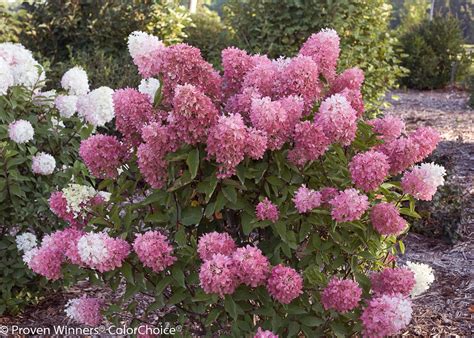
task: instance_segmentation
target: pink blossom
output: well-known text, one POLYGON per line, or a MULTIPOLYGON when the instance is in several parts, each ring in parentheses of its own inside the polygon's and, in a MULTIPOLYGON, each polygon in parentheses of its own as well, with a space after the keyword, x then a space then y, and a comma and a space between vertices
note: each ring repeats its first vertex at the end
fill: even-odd
POLYGON ((366 195, 361 195, 356 189, 350 188, 341 192, 329 202, 331 204, 332 208, 331 214, 333 219, 339 222, 348 222, 360 219, 369 206, 368 199, 366 195))
POLYGON ((173 264, 178 259, 173 256, 173 248, 169 243, 166 237, 157 231, 149 231, 143 234, 138 234, 133 244, 133 248, 143 265, 150 268, 155 272, 158 273, 164 270, 173 264))
POLYGON ((296 192, 294 198, 292 199, 299 213, 305 213, 310 211, 315 208, 319 207, 321 204, 321 193, 316 191, 312 189, 307 188, 306 185, 302 185, 296 192))
POLYGON ((371 284, 372 290, 375 294, 395 294, 399 293, 405 296, 408 296, 415 285, 415 279, 413 271, 407 268, 386 268, 380 272, 375 272, 370 275, 371 284))
POLYGON ((420 127, 412 133, 409 137, 418 147, 418 154, 416 155, 415 162, 418 162, 423 160, 435 150, 441 138, 439 133, 434 129, 430 127, 420 127))
POLYGON ((95 198, 85 201, 81 205, 83 212, 79 213, 75 213, 74 211, 69 208, 67 200, 64 196, 63 192, 53 192, 50 197, 49 201, 49 205, 52 212, 57 216, 67 222, 72 226, 77 227, 82 227, 86 225, 91 215, 86 211, 91 207, 101 204, 105 201, 99 197, 95 198))
POLYGON ((300 49, 299 54, 311 57, 318 67, 320 71, 327 80, 330 80, 334 78, 336 74, 336 67, 340 52, 340 40, 335 30, 329 29, 323 29, 318 33, 312 34, 300 49))
POLYGON ((126 149, 115 136, 96 134, 81 142, 79 153, 81 157, 91 173, 98 178, 116 178, 118 174, 118 170, 122 165, 126 156, 126 149))
POLYGON ((247 147, 248 137, 248 131, 241 116, 237 114, 230 114, 232 115, 219 117, 218 123, 210 129, 207 141, 207 152, 209 157, 214 157, 219 165, 218 178, 224 178, 229 177, 235 174, 237 165, 244 159, 247 147))
POLYGON ((355 186, 367 192, 375 190, 383 183, 388 174, 389 168, 388 158, 384 153, 371 150, 366 152, 355 155, 349 164, 349 168, 353 182, 355 186))
POLYGON ((142 129, 142 137, 145 142, 138 147, 137 156, 139 169, 145 180, 152 188, 159 189, 165 185, 168 174, 167 170, 168 166, 168 162, 165 160, 165 156, 170 152, 177 150, 177 142, 176 137, 173 132, 168 126, 164 126, 158 123, 151 123, 142 129))
POLYGON ((341 279, 337 277, 333 277, 330 281, 327 286, 323 291, 321 295, 321 301, 323 305, 326 310, 333 309, 339 312, 344 313, 352 310, 357 307, 362 295, 362 290, 357 283, 352 280, 346 279, 341 279))
POLYGON ((294 148, 288 152, 288 158, 290 162, 302 168, 308 162, 316 160, 326 152, 330 144, 330 140, 325 134, 322 126, 317 123, 308 121, 304 121, 297 124, 294 129, 294 133, 293 137, 294 141, 294 148))
POLYGON ((257 206, 256 207, 256 213, 257 219, 262 220, 269 220, 273 222, 274 224, 279 218, 279 212, 278 207, 274 204, 266 197, 263 201, 259 202, 257 206))
POLYGON ((267 149, 268 138, 266 133, 262 131, 258 130, 254 128, 247 128, 247 148, 245 149, 246 155, 255 160, 262 159, 264 154, 267 149))
POLYGON ((319 80, 319 72, 318 65, 308 56, 299 55, 289 61, 289 62, 284 68, 280 76, 279 87, 280 85, 279 91, 280 95, 284 96, 291 95, 299 95, 303 97, 307 112, 310 111, 315 101, 321 98, 323 87, 319 80))
POLYGON ((222 297, 227 294, 232 294, 238 286, 238 280, 235 269, 234 262, 231 257, 229 257, 218 253, 213 255, 210 259, 205 261, 201 266, 199 274, 200 284, 206 294, 215 293, 222 297))
POLYGON ((129 144, 137 147, 142 141, 140 133, 144 125, 151 122, 155 119, 153 113, 153 107, 147 95, 139 92, 135 89, 128 88, 116 90, 113 95, 113 101, 115 113, 115 126, 129 144))
POLYGON ((363 99, 362 94, 360 90, 346 88, 340 92, 338 93, 342 95, 346 98, 346 99, 351 105, 353 109, 357 112, 357 117, 362 117, 365 111, 365 108, 363 99))
POLYGON ((83 296, 84 297, 73 299, 68 301, 65 311, 68 317, 74 319, 77 323, 83 324, 94 327, 98 326, 103 320, 103 317, 100 311, 103 305, 103 303, 100 299, 96 298, 90 298, 83 296))
POLYGON ((333 93, 337 93, 341 92, 345 89, 360 91, 364 80, 364 73, 358 66, 353 68, 347 69, 337 76, 333 83, 332 82, 331 91, 333 93))
POLYGON ((268 260, 258 248, 248 245, 244 247, 236 249, 232 256, 236 269, 236 273, 241 283, 253 287, 264 285, 270 273, 270 264, 268 260))
POLYGON ((406 228, 407 224, 405 220, 401 217, 399 212, 395 205, 391 203, 383 202, 376 205, 372 208, 370 216, 372 224, 375 230, 382 235, 398 235, 406 228))
POLYGON ((38 249, 32 249, 35 250, 28 264, 29 268, 36 273, 45 277, 50 280, 57 280, 62 277, 61 266, 65 259, 63 252, 58 248, 53 245, 43 245, 38 249))
POLYGON ((333 142, 338 142, 345 146, 350 145, 355 138, 357 127, 357 113, 351 106, 345 97, 339 94, 334 94, 322 102, 319 110, 319 114, 316 114, 315 118, 315 122, 321 125, 327 137, 333 142))
POLYGON ((360 318, 363 325, 363 336, 366 337, 380 338, 397 334, 410 323, 412 314, 412 305, 409 299, 400 295, 383 295, 372 299, 364 310, 360 318))
POLYGON ((211 232, 203 235, 200 237, 197 250, 201 259, 204 261, 211 259, 213 255, 218 253, 224 255, 228 256, 232 254, 236 249, 236 245, 234 241, 230 235, 226 233, 211 232))
POLYGON ((380 138, 386 142, 390 142, 398 138, 402 133, 405 129, 405 125, 403 121, 399 118, 391 116, 384 116, 386 117, 374 119, 367 122, 369 125, 373 126, 374 133, 378 134, 380 138))
POLYGON ((252 124, 256 129, 264 131, 266 133, 268 140, 268 147, 272 150, 280 149, 289 138, 297 122, 301 116, 303 107, 301 101, 295 97, 290 97, 277 101, 272 101, 268 96, 261 99, 254 98, 251 105, 250 118, 252 124))
POLYGON ((246 51, 233 47, 228 47, 222 51, 222 64, 224 69, 223 82, 223 87, 227 97, 228 97, 237 93, 241 91, 242 82, 245 75, 249 70, 255 66, 255 60, 252 56, 248 55, 246 51))
POLYGON ((222 80, 218 72, 214 70, 212 66, 202 58, 201 53, 199 49, 183 43, 180 43, 166 48, 159 69, 159 73, 163 75, 163 104, 169 104, 173 98, 175 89, 179 85, 189 84, 194 86, 207 96, 214 102, 221 102, 221 90, 222 80))
POLYGON ((298 297, 303 293, 303 279, 297 271, 290 267, 286 267, 280 264, 272 268, 271 274, 267 282, 267 289, 271 296, 279 302, 284 304, 288 304, 298 297))
POLYGON ((274 97, 276 93, 276 84, 279 77, 279 71, 278 66, 267 58, 261 58, 251 70, 247 72, 244 78, 243 84, 243 88, 251 88, 262 96, 274 97))
POLYGON ((433 196, 436 192, 438 187, 444 184, 444 176, 446 173, 444 167, 431 163, 424 163, 416 167, 409 171, 404 173, 401 181, 403 192, 411 195, 417 199, 427 201, 431 200, 433 196))
POLYGON ((381 145, 376 148, 378 152, 379 151, 385 154, 388 158, 390 166, 389 173, 392 175, 396 175, 400 173, 406 169, 414 164, 419 153, 419 148, 417 144, 411 139, 406 137, 401 137, 387 143, 381 145))
POLYGON ((173 101, 173 111, 168 118, 171 127, 178 139, 190 145, 194 145, 200 142, 205 142, 208 131, 217 121, 219 112, 210 99, 194 86, 188 84, 184 85, 178 85, 175 90, 175 95, 173 101))
POLYGON ((278 335, 276 335, 271 331, 267 330, 263 330, 260 326, 253 338, 278 338, 278 335))
POLYGON ((53 232, 52 234, 44 238, 43 241, 44 245, 48 245, 60 250, 67 259, 73 264, 82 265, 82 262, 78 252, 77 245, 78 240, 86 233, 81 230, 71 227, 62 230, 53 232))
POLYGON ((138 68, 140 73, 143 77, 149 77, 155 75, 159 68, 165 48, 164 44, 156 37, 143 32, 135 31, 130 34, 128 40, 128 48, 133 61, 138 68))
POLYGON ((225 106, 226 111, 232 114, 239 114, 243 117, 246 122, 250 122, 250 114, 251 106, 253 99, 258 99, 262 97, 260 93, 250 86, 249 88, 244 88, 242 92, 234 95, 229 98, 226 103, 226 108, 225 106))
POLYGON ((329 207, 330 206, 329 202, 336 196, 337 196, 339 192, 336 188, 330 187, 325 187, 320 190, 321 196, 321 205, 325 207, 329 207))

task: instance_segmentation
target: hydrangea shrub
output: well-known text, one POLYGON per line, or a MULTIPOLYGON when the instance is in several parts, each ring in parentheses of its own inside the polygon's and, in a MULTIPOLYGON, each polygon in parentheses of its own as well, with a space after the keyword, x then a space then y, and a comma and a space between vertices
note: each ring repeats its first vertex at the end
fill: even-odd
MULTIPOLYGON (((356 68, 338 73, 339 37, 335 31, 326 29, 308 38, 296 57, 273 60, 264 55, 251 55, 232 47, 222 52, 224 71, 221 75, 203 60, 198 49, 182 44, 166 47, 155 37, 139 32, 133 32, 129 38, 130 53, 144 80, 139 90, 128 88, 117 90, 112 95, 117 136, 96 134, 82 142, 80 156, 93 175, 102 179, 95 190, 81 186, 56 192, 51 198, 51 208, 57 215, 70 223, 70 227, 43 238, 40 245, 32 250, 28 263, 34 271, 51 279, 69 278, 80 275, 92 281, 104 283, 116 291, 123 282, 125 290, 118 303, 111 304, 106 300, 80 298, 69 303, 67 313, 81 323, 95 325, 101 313, 117 323, 116 311, 129 311, 133 325, 150 324, 147 315, 159 313, 159 321, 183 325, 184 334, 271 337, 363 334, 369 337, 395 334, 411 322, 411 297, 426 290, 432 280, 431 269, 412 265, 397 268, 394 256, 405 249, 400 237, 408 231, 410 219, 419 217, 415 210, 415 199, 428 199, 443 181, 444 172, 439 166, 428 163, 409 169, 434 150, 440 138, 434 129, 424 128, 408 134, 399 118, 387 117, 369 121, 364 119, 360 90, 364 74, 356 68), (136 312, 139 300, 147 299, 145 312, 136 312)), ((108 97, 97 97, 96 105, 102 108, 110 105, 108 97)))
POLYGON ((64 75, 61 90, 44 91, 46 79, 44 70, 28 50, 19 44, 7 42, 0 44, 0 226, 1 279, 0 284, 2 292, 0 303, 0 314, 6 311, 17 312, 23 300, 30 298, 40 284, 23 263, 20 256, 31 248, 20 246, 18 251, 14 244, 15 240, 12 236, 19 232, 28 231, 38 236, 42 235, 60 227, 59 219, 49 210, 48 199, 53 191, 68 184, 73 174, 80 179, 89 177, 85 165, 77 159, 81 137, 88 137, 93 128, 75 115, 77 99, 89 92, 87 74, 80 68, 70 70, 64 75))

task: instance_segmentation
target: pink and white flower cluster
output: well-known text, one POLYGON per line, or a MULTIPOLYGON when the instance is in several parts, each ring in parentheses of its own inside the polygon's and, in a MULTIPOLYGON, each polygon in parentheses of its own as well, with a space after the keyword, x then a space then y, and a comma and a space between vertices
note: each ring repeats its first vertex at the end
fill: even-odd
POLYGON ((94 327, 99 325, 103 319, 101 312, 100 312, 104 304, 103 301, 97 298, 91 298, 84 296, 83 297, 69 300, 66 306, 65 311, 68 317, 74 320, 79 323, 94 327))
POLYGON ((260 249, 250 245, 238 248, 232 238, 227 233, 221 233, 214 232, 203 235, 198 242, 198 252, 203 262, 201 266, 199 275, 201 286, 206 293, 214 293, 218 294, 222 297, 227 294, 232 294, 240 284, 244 284, 250 287, 257 287, 262 285, 266 285, 268 292, 277 300, 282 303, 287 304, 302 294, 303 284, 303 279, 294 269, 284 266, 281 264, 272 268, 268 260, 263 254, 260 249))

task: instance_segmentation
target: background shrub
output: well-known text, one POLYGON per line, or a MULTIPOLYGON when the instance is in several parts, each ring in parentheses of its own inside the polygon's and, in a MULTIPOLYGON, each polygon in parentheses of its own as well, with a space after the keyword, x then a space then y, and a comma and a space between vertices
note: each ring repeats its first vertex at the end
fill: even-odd
POLYGON ((204 58, 215 66, 220 67, 220 51, 233 44, 233 34, 223 22, 217 12, 211 10, 204 6, 201 10, 191 16, 192 23, 184 29, 186 35, 185 42, 200 49, 204 58))
POLYGON ((185 36, 184 28, 191 23, 188 11, 176 1, 115 1, 111 0, 99 1, 85 1, 71 0, 63 1, 53 0, 45 2, 36 2, 26 7, 27 13, 26 19, 22 21, 23 25, 20 36, 20 41, 28 48, 37 54, 43 62, 58 65, 57 69, 52 68, 49 77, 51 81, 50 85, 58 83, 63 71, 75 65, 80 64, 93 75, 90 79, 92 87, 97 87, 105 83, 112 88, 117 88, 126 85, 135 86, 137 81, 136 70, 132 71, 129 56, 124 53, 127 48, 126 39, 130 33, 137 30, 144 31, 157 35, 167 44, 181 42, 185 36))
POLYGON ((467 54, 463 46, 465 43, 457 20, 453 18, 444 18, 438 17, 431 21, 425 20, 419 25, 414 27, 401 37, 402 48, 407 55, 403 60, 402 65, 410 70, 410 76, 403 79, 402 83, 410 88, 425 89, 431 89, 442 88, 449 84, 451 79, 459 78, 466 74, 470 62, 470 58, 467 54), (451 73, 455 71, 455 78, 451 73))
POLYGON ((231 0, 224 6, 225 16, 225 21, 235 32, 237 46, 255 53, 268 53, 271 57, 286 56, 292 56, 297 52, 302 42, 313 33, 327 27, 335 29, 341 37, 341 46, 342 54, 340 59, 339 68, 343 69, 353 66, 357 66, 364 70, 366 79, 363 91, 369 109, 377 107, 381 102, 382 97, 386 90, 395 86, 397 79, 404 74, 404 70, 400 67, 396 49, 397 40, 389 34, 388 26, 392 7, 385 0, 326 1, 318 0, 304 1, 292 0, 284 1, 262 0, 231 0))

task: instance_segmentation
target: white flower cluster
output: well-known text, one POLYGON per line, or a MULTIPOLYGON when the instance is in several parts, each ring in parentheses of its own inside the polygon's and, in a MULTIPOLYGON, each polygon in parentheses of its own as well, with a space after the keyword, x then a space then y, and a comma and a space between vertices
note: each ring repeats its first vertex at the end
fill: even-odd
POLYGON ((111 88, 103 86, 91 91, 89 94, 79 97, 77 104, 77 108, 79 116, 83 117, 85 120, 94 126, 103 126, 114 118, 114 109, 112 96, 114 91, 111 88))
POLYGON ((69 184, 66 188, 62 189, 63 195, 67 202, 67 211, 73 212, 75 216, 79 215, 82 210, 81 205, 89 201, 89 200, 97 195, 97 193, 95 189, 91 187, 83 185, 75 184, 69 184))
POLYGON ((422 263, 418 263, 407 261, 406 265, 409 269, 413 271, 415 279, 415 285, 411 293, 411 297, 415 297, 425 292, 430 286, 434 282, 435 278, 433 270, 429 265, 422 263))
POLYGON ((65 118, 69 118, 73 116, 77 110, 77 105, 78 97, 74 95, 58 95, 55 100, 55 105, 58 110, 61 117, 65 118))
POLYGON ((0 95, 6 95, 8 91, 9 87, 13 86, 14 84, 14 79, 9 66, 4 60, 0 58, 0 95))
POLYGON ((445 174, 446 176, 446 172, 444 167, 436 164, 434 163, 422 163, 422 164, 418 166, 416 166, 424 172, 424 181, 430 185, 436 187, 444 185, 445 180, 444 179, 445 174))
POLYGON ((32 162, 32 169, 33 173, 41 175, 50 175, 53 173, 56 166, 56 162, 54 158, 54 157, 49 154, 42 152, 39 153, 33 157, 32 162))
POLYGON ((89 91, 89 85, 88 78, 87 74, 82 67, 77 66, 68 70, 63 76, 61 80, 61 84, 62 88, 66 90, 71 95, 79 96, 82 95, 86 95, 89 91))
POLYGON ((105 233, 88 233, 80 238, 77 244, 78 253, 82 261, 88 264, 92 264, 92 265, 101 263, 109 258, 109 254, 104 238, 105 233))
POLYGON ((37 246, 37 239, 35 235, 31 233, 27 232, 17 235, 15 240, 16 242, 17 247, 19 251, 27 252, 33 249, 37 246))
POLYGON ((24 47, 24 45, 7 42, 0 44, 0 58, 5 64, 2 66, 0 66, 0 73, 7 73, 5 65, 6 64, 8 66, 10 75, 6 75, 6 78, 0 77, 2 84, 0 84, 1 90, 3 92, 7 90, 9 86, 7 88, 6 84, 15 85, 22 85, 28 88, 32 88, 44 80, 45 76, 43 69, 33 57, 31 52, 24 47), (10 82, 13 77, 13 83, 10 82))
POLYGON ((151 53, 156 50, 164 47, 164 44, 157 37, 144 32, 138 31, 134 31, 129 35, 128 40, 128 46, 129 52, 131 56, 134 60, 138 58, 147 56, 151 53))
POLYGON ((412 316, 412 305, 411 300, 403 297, 395 297, 388 295, 384 295, 381 297, 385 298, 386 302, 390 305, 390 309, 388 311, 392 313, 392 324, 394 328, 394 332, 398 332, 409 324, 411 320, 412 316))
POLYGON ((30 122, 25 120, 20 119, 13 122, 9 124, 8 130, 9 138, 16 143, 21 144, 28 142, 32 140, 34 135, 34 130, 30 122))
POLYGON ((157 91, 160 87, 160 81, 154 78, 148 78, 146 79, 142 79, 140 84, 138 88, 139 92, 146 94, 150 97, 150 102, 153 103, 154 101, 155 95, 157 91))

